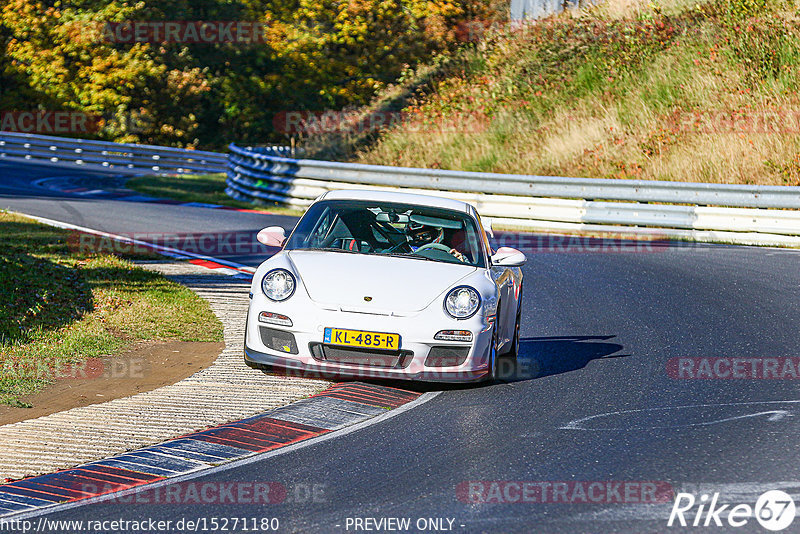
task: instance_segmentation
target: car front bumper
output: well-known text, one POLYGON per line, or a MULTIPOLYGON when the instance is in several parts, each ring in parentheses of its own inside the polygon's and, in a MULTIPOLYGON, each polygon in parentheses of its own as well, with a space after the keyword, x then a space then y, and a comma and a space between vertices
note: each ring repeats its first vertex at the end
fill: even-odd
POLYGON ((387 315, 371 315, 311 307, 296 311, 277 306, 263 298, 256 297, 251 303, 247 321, 244 353, 245 363, 253 367, 291 375, 315 378, 330 378, 345 377, 379 379, 393 379, 436 382, 478 382, 488 377, 491 338, 494 316, 485 317, 479 314, 463 321, 443 316, 442 310, 427 310, 403 316, 387 315), (323 344, 324 330, 328 327, 373 332, 396 333, 400 335, 402 352, 362 351, 365 360, 359 363, 326 360, 327 350, 344 348, 323 344), (428 359, 432 348, 466 352, 463 362, 455 365, 433 366, 428 359), (472 334, 472 342, 434 340, 435 334, 442 330, 469 330, 472 334), (292 327, 259 322, 259 314, 263 311, 284 314, 292 320, 292 327), (287 339, 286 344, 265 341, 263 328, 287 339))
POLYGON ((252 367, 289 376, 296 376, 306 378, 331 379, 336 378, 364 378, 394 380, 408 380, 430 382, 442 382, 463 383, 478 382, 486 379, 488 375, 488 367, 483 369, 449 370, 441 368, 413 372, 403 369, 395 369, 359 366, 353 366, 335 363, 305 363, 298 359, 293 359, 281 356, 263 353, 245 347, 245 363, 252 367))

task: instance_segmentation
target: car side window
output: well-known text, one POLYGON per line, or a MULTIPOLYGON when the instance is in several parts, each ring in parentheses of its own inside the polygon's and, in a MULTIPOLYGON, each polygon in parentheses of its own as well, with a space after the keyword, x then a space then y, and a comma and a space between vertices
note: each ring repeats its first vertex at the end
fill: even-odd
POLYGON ((449 243, 454 249, 463 254, 473 263, 477 260, 481 248, 479 244, 479 237, 474 226, 467 224, 464 229, 454 232, 451 237, 449 243))
POLYGON ((335 214, 329 208, 325 208, 325 212, 321 215, 306 241, 306 245, 310 247, 322 247, 329 233, 332 228, 332 224, 335 218, 335 214))
POLYGON ((487 256, 487 266, 491 266, 491 256, 493 255, 493 251, 479 214, 476 211, 475 215, 478 223, 478 234, 477 239, 483 242, 485 252, 487 256))

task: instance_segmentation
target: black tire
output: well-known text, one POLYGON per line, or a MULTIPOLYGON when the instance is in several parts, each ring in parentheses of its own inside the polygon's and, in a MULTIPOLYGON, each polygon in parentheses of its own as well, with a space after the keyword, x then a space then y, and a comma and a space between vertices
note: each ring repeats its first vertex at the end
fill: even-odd
POLYGON ((519 353, 520 339, 521 310, 522 308, 522 287, 520 287, 519 301, 516 314, 514 338, 513 339, 512 345, 506 356, 516 362, 519 353))
POLYGON ((487 382, 492 382, 496 379, 497 375, 497 363, 498 359, 497 348, 497 329, 495 324, 492 330, 492 335, 490 351, 489 362, 489 371, 485 380, 487 382))
POLYGON ((520 291, 519 300, 515 317, 515 324, 514 335, 512 340, 512 344, 507 351, 506 350, 500 357, 507 358, 514 362, 517 360, 519 349, 520 328, 521 320, 522 296, 522 287, 520 287, 520 291))

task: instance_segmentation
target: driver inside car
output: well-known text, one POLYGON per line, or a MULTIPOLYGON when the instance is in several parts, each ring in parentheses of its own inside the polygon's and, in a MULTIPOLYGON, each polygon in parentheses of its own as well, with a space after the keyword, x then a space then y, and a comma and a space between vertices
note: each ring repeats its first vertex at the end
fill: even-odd
MULTIPOLYGON (((411 250, 415 252, 424 246, 434 244, 440 244, 445 247, 443 242, 444 238, 444 232, 443 228, 412 222, 408 224, 407 233, 411 250)), ((466 257, 454 248, 450 247, 449 253, 462 262, 466 262, 466 257)))

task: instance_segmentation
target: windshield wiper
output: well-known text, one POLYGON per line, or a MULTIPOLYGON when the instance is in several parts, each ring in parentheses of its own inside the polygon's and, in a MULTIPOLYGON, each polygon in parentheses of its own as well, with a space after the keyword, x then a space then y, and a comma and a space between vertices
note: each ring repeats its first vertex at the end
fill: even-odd
POLYGON ((353 254, 359 254, 359 251, 343 249, 339 248, 331 247, 307 247, 309 248, 297 249, 296 250, 324 251, 331 252, 339 252, 353 254))
POLYGON ((429 261, 439 262, 441 260, 437 260, 430 258, 422 256, 416 255, 416 253, 407 253, 403 254, 399 253, 374 253, 374 255, 386 256, 393 257, 398 257, 416 259, 420 259, 424 260, 429 261))

